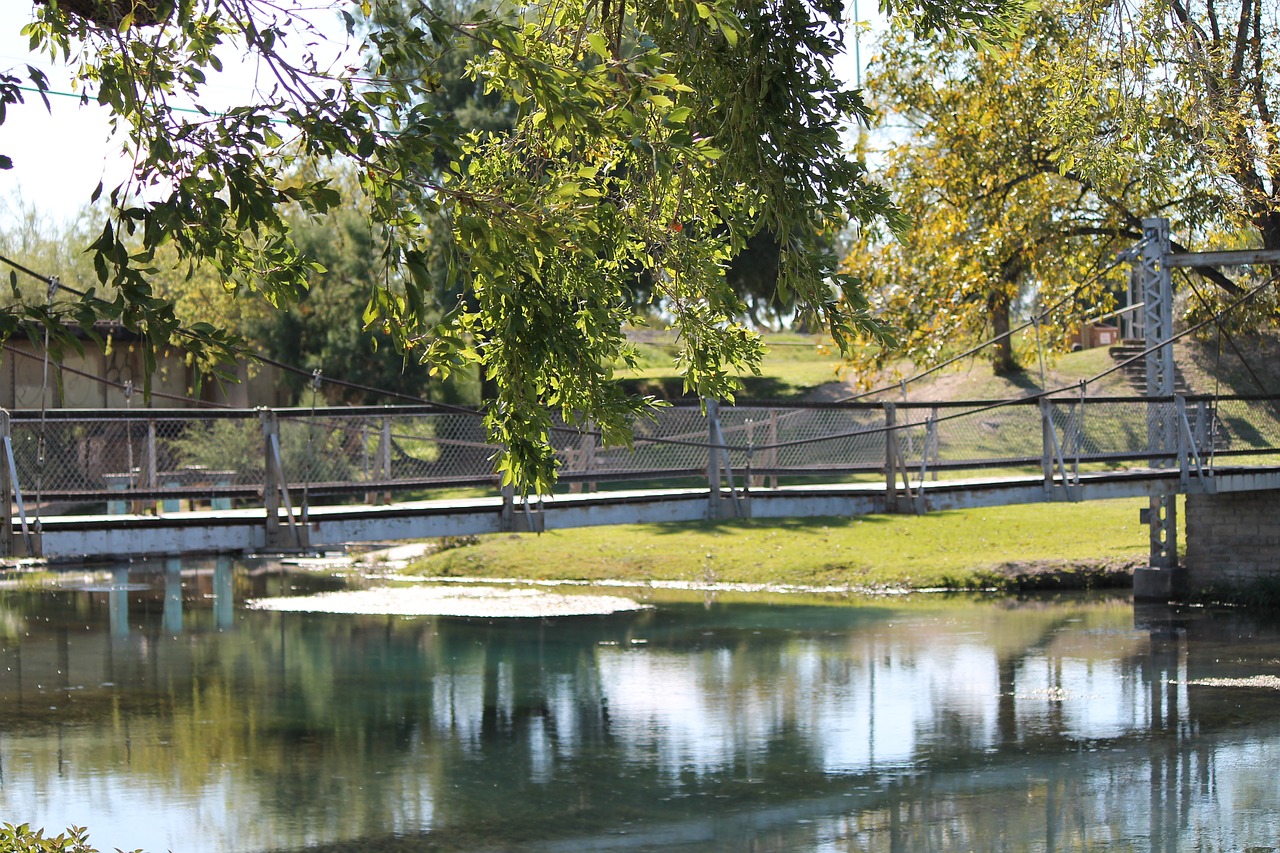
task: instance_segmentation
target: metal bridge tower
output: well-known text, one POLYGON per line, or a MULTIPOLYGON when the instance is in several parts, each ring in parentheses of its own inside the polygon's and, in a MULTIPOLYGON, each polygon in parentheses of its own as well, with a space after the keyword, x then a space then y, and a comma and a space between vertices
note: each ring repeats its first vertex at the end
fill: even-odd
MULTIPOLYGON (((1150 461, 1151 467, 1169 467, 1178 449, 1178 429, 1176 407, 1170 401, 1174 394, 1173 310, 1169 221, 1163 218, 1143 219, 1143 241, 1136 271, 1136 290, 1143 300, 1142 321, 1145 344, 1146 396, 1153 399, 1148 405, 1148 445, 1154 455, 1150 461)), ((1178 593, 1179 577, 1177 538, 1177 493, 1152 495, 1144 517, 1149 529, 1149 568, 1135 572, 1134 598, 1167 598, 1178 593)))

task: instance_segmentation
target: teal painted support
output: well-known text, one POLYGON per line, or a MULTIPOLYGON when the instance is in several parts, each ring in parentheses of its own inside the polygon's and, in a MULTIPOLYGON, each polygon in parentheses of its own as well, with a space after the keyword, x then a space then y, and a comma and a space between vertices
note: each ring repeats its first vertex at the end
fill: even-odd
POLYGON ((108 600, 109 627, 111 636, 119 638, 127 637, 130 631, 129 618, 128 586, 129 576, 127 567, 116 567, 112 572, 112 582, 107 594, 108 600))
POLYGON ((234 587, 233 582, 234 576, 232 556, 223 554, 215 557, 215 562, 213 578, 213 607, 215 624, 218 630, 230 630, 234 624, 234 587))
MULTIPOLYGON (((136 470, 132 473, 111 473, 102 475, 109 492, 127 492, 133 488, 138 474, 136 470)), ((107 501, 107 515, 120 515, 127 514, 130 510, 130 500, 126 497, 112 498, 107 501)))
POLYGON ((165 560, 165 582, 163 612, 163 625, 166 632, 173 635, 177 635, 183 633, 183 613, 182 580, 181 573, 182 563, 181 558, 173 557, 165 560))

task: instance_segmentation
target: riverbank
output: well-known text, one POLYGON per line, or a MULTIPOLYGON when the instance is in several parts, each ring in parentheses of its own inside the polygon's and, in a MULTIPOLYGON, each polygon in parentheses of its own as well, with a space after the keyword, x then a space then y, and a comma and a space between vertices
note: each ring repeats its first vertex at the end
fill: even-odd
POLYGON ((1142 500, 1122 500, 1080 504, 1028 505, 940 512, 922 516, 878 515, 859 517, 651 524, 553 531, 540 534, 505 534, 441 542, 437 551, 411 563, 406 572, 419 576, 589 581, 673 581, 837 587, 861 591, 936 589, 1023 589, 1115 587, 1130 584, 1133 567, 1146 564, 1147 532, 1138 519, 1142 500))

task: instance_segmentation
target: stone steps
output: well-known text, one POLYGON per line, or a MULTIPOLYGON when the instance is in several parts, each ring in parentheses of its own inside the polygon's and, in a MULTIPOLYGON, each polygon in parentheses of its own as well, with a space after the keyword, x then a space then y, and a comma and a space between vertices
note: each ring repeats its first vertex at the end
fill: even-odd
MULTIPOLYGON (((1144 359, 1138 358, 1147 348, 1143 341, 1126 340, 1109 348, 1108 352, 1114 362, 1119 363, 1130 362, 1120 371, 1137 393, 1146 394, 1146 368, 1144 359)), ((1186 395, 1193 393, 1180 368, 1175 361, 1174 370, 1174 394, 1186 395)))
MULTIPOLYGON (((1120 371, 1137 394, 1146 394, 1146 372, 1145 359, 1139 358, 1146 349, 1145 341, 1126 340, 1108 349, 1109 354, 1116 364, 1130 362, 1120 371)), ((1193 434, 1207 434, 1212 436, 1212 443, 1216 450, 1225 450, 1231 446, 1231 437, 1228 427, 1214 412, 1210 416, 1211 422, 1202 428, 1198 421, 1200 417, 1199 407, 1189 407, 1187 412, 1193 434)), ((1175 361, 1174 368, 1174 395, 1185 395, 1194 393, 1180 368, 1175 361)))

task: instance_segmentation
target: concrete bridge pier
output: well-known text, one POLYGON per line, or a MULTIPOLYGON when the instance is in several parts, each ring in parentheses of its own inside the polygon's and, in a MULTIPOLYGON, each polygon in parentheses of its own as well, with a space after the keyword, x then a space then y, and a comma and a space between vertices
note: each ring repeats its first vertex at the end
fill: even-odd
POLYGON ((1224 587, 1241 590, 1262 582, 1280 582, 1280 490, 1266 490, 1209 494, 1188 494, 1185 499, 1186 527, 1185 592, 1193 593, 1208 589, 1224 587))
POLYGON ((1207 590, 1227 588, 1238 591, 1263 582, 1280 583, 1280 489, 1263 489, 1255 491, 1192 493, 1185 495, 1185 556, 1179 565, 1176 544, 1169 536, 1177 524, 1174 516, 1157 517, 1159 499, 1153 497, 1151 510, 1143 515, 1152 530, 1151 566, 1135 570, 1134 599, 1141 602, 1180 600, 1207 590))

